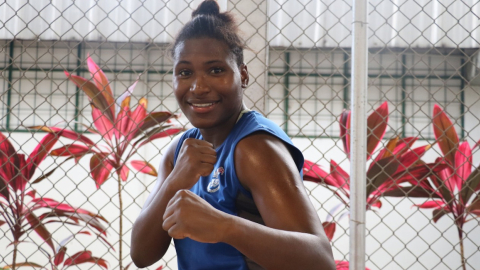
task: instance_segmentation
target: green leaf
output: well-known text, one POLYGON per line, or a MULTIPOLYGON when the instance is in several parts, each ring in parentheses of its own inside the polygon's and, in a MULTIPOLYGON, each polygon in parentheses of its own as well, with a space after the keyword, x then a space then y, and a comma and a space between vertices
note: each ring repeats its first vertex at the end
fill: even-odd
POLYGON ((382 184, 393 176, 398 168, 400 164, 398 160, 393 156, 388 157, 373 163, 367 173, 367 197, 376 189, 382 184))
POLYGON ((466 204, 471 196, 480 184, 480 166, 479 166, 472 172, 466 180, 462 187, 461 193, 461 197, 464 203, 466 204))

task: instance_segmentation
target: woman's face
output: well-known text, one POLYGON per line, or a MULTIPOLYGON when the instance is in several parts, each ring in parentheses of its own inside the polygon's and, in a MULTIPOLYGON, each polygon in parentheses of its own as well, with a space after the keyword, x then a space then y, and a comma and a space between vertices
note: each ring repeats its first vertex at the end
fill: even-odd
POLYGON ((185 115, 195 127, 203 129, 216 128, 236 120, 236 118, 241 110, 243 105, 243 88, 248 84, 248 73, 245 65, 238 66, 234 55, 225 43, 216 39, 206 38, 200 38, 198 39, 189 39, 177 45, 174 54, 174 66, 173 83, 174 93, 181 109, 185 115))

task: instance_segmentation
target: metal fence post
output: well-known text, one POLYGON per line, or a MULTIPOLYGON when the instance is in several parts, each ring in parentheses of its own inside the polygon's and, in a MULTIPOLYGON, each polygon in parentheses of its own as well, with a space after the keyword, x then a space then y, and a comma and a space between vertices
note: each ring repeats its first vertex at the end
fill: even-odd
POLYGON ((354 270, 365 269, 365 236, 366 196, 366 128, 366 102, 368 75, 368 54, 367 31, 367 0, 355 0, 353 7, 353 34, 352 59, 351 108, 352 112, 351 119, 351 189, 350 214, 350 270, 354 270))

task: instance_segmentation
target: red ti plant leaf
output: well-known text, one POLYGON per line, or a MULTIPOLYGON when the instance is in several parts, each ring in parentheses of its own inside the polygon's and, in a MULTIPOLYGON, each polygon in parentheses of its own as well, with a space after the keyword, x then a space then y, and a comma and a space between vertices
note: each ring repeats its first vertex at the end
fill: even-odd
POLYGON ((126 181, 128 179, 129 171, 130 171, 128 167, 124 165, 123 165, 120 170, 120 176, 122 180, 122 181, 126 181))
POLYGON ((163 129, 160 131, 150 136, 139 145, 139 147, 140 147, 156 139, 163 138, 174 135, 184 130, 181 128, 170 128, 168 129, 163 129))
POLYGON ((92 103, 94 107, 100 110, 102 114, 104 113, 107 119, 112 123, 114 122, 114 115, 111 110, 110 107, 115 105, 110 104, 107 100, 103 94, 100 89, 98 89, 96 85, 86 79, 79 76, 73 75, 65 71, 65 75, 73 82, 88 96, 92 103))
POLYGON ((326 234, 326 235, 330 242, 331 241, 332 241, 336 228, 336 223, 334 222, 323 222, 322 225, 326 234))
POLYGON ((89 147, 81 145, 75 144, 69 144, 53 150, 50 153, 51 156, 73 156, 75 157, 82 156, 89 153, 95 153, 95 151, 92 151, 89 147))
POLYGON ((372 113, 368 116, 367 121, 367 160, 370 159, 373 152, 383 137, 385 133, 387 128, 388 118, 388 104, 389 103, 385 102, 380 106, 372 113))
POLYGON ((468 177, 465 182, 465 183, 462 188, 461 193, 461 197, 464 203, 467 203, 471 196, 474 192, 480 190, 480 166, 478 166, 468 177))
MULTIPOLYGON (((2 166, 12 166, 13 165, 8 162, 12 156, 16 155, 16 151, 15 149, 8 139, 4 134, 0 132, 0 159, 2 166)), ((4 170, 11 172, 9 171, 13 171, 8 167, 4 170)), ((12 175, 6 175, 10 178, 14 176, 12 175)))
POLYGON ((8 201, 10 201, 9 194, 7 178, 6 180, 2 175, 2 173, 0 173, 0 196, 4 198, 8 201))
POLYGON ((92 114, 93 122, 95 126, 99 132, 106 140, 111 141, 113 136, 115 132, 113 124, 99 109, 92 107, 92 114))
POLYGON ((14 189, 14 191, 21 191, 25 190, 26 185, 28 181, 27 175, 29 171, 27 167, 27 163, 25 159, 25 155, 23 154, 18 154, 16 155, 16 159, 14 162, 16 168, 15 169, 15 175, 11 181, 10 180, 10 184, 14 189))
POLYGON ((459 141, 458 137, 453 124, 443 110, 435 103, 433 113, 433 127, 435 136, 441 150, 445 157, 446 161, 453 165, 454 163, 455 155, 459 141))
POLYGON ((62 245, 55 255, 54 260, 54 265, 57 266, 61 264, 64 260, 64 257, 67 249, 64 245, 63 247, 62 245))
POLYGON ((64 266, 76 265, 87 262, 91 259, 92 259, 91 251, 81 251, 76 253, 69 258, 66 259, 64 263, 64 266))
POLYGON ((407 187, 398 187, 392 190, 385 191, 382 195, 388 197, 402 197, 421 198, 441 198, 440 196, 435 193, 431 193, 424 188, 420 186, 411 186, 407 187))
POLYGON ((416 206, 420 208, 427 209, 435 208, 436 209, 441 209, 446 204, 441 200, 431 200, 433 201, 428 201, 422 204, 417 204, 413 205, 416 206))
POLYGON ((390 156, 394 155, 395 149, 396 148, 400 138, 396 137, 392 139, 391 139, 383 149, 379 151, 379 153, 376 157, 374 162, 378 162, 380 160, 384 158, 390 157, 390 156))
MULTIPOLYGON (((349 262, 347 261, 343 261, 335 260, 336 268, 336 270, 347 270, 351 269, 349 267, 349 262)), ((370 270, 369 268, 365 268, 365 270, 370 270)))
POLYGON ((130 96, 127 96, 121 103, 117 117, 115 125, 115 131, 116 137, 118 140, 122 136, 126 137, 128 134, 128 128, 131 120, 130 101, 130 96))
POLYGON ((108 265, 106 260, 102 259, 103 258, 92 257, 92 258, 87 261, 87 262, 95 264, 100 266, 106 269, 108 269, 108 265))
POLYGON ((56 127, 36 126, 32 126, 30 127, 26 127, 33 130, 39 130, 51 133, 56 133, 60 136, 76 141, 84 143, 88 145, 94 145, 94 143, 87 137, 83 135, 73 131, 56 127))
POLYGON ((304 180, 311 181, 318 183, 322 183, 323 182, 327 185, 337 187, 339 187, 337 182, 331 175, 320 168, 320 166, 310 161, 306 160, 305 160, 303 168, 303 176, 304 180))
POLYGON ((464 183, 468 178, 472 172, 472 152, 468 142, 463 142, 458 148, 455 154, 455 165, 456 169, 453 176, 455 180, 456 185, 459 190, 461 190, 464 183))
MULTIPOLYGON (((10 142, 7 137, 0 132, 0 180, 2 183, 1 185, 8 185, 12 187, 17 187, 16 183, 16 179, 20 174, 19 169, 24 167, 20 163, 20 159, 23 159, 23 154, 20 158, 13 146, 10 142)), ((3 187, 1 191, 2 196, 9 200, 9 196, 8 187, 3 187)))
POLYGON ((92 257, 91 251, 86 250, 88 251, 81 251, 73 255, 65 260, 64 265, 65 267, 82 264, 85 263, 91 263, 96 264, 106 269, 108 269, 108 267, 107 262, 103 259, 95 257, 92 257))
POLYGON ((342 140, 344 148, 344 152, 346 153, 348 158, 350 157, 350 120, 351 116, 350 111, 346 110, 344 110, 341 115, 340 118, 340 137, 342 140))
POLYGON ((397 170, 400 164, 398 160, 393 156, 386 158, 374 163, 371 167, 367 172, 367 197, 376 189, 380 187, 383 183, 392 178, 392 177, 397 170))
POLYGON ((145 118, 147 114, 147 110, 146 112, 148 101, 147 103, 147 99, 143 98, 141 98, 136 108, 132 113, 131 116, 131 120, 129 123, 127 130, 126 129, 127 136, 131 134, 135 130, 141 127, 145 118))
POLYGON ((31 212, 28 212, 25 217, 27 217, 26 218, 30 224, 32 229, 51 247, 54 252, 55 252, 55 248, 52 240, 50 232, 47 230, 43 223, 39 220, 37 216, 31 212))
POLYGON ((163 123, 173 116, 172 115, 172 114, 168 112, 152 112, 147 115, 144 120, 141 126, 137 127, 135 127, 135 131, 134 131, 129 135, 129 139, 133 139, 135 138, 143 132, 144 132, 153 127, 163 123))
POLYGON ((137 170, 138 171, 154 176, 158 176, 156 169, 149 163, 145 161, 138 160, 134 160, 130 162, 131 166, 137 170))
POLYGON ((113 166, 109 163, 104 154, 97 153, 93 155, 92 156, 90 160, 90 167, 91 175, 95 182, 98 189, 105 182, 109 176, 113 166))
POLYGON ((55 133, 48 133, 48 134, 43 137, 43 138, 34 150, 30 155, 27 160, 27 171, 25 174, 25 178, 30 179, 33 175, 35 171, 38 166, 44 159, 58 140, 58 135, 55 133))
POLYGON ((88 56, 87 61, 88 68, 92 76, 97 87, 100 91, 109 106, 108 108, 112 115, 115 115, 115 100, 108 80, 104 73, 98 66, 91 58, 92 57, 88 56))
POLYGON ((350 177, 335 161, 331 160, 331 164, 330 168, 331 176, 337 181, 338 187, 343 188, 341 189, 349 190, 350 182, 350 177))
POLYGON ((451 211, 448 210, 448 208, 440 208, 438 209, 434 209, 432 214, 434 223, 435 223, 442 217, 447 214, 451 212, 451 211))

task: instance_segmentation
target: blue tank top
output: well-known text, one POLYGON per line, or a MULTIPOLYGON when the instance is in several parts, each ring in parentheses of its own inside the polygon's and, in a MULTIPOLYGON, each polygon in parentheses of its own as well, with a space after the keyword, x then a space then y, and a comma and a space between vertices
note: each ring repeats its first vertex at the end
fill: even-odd
MULTIPOLYGON (((211 204, 215 208, 232 215, 238 216, 236 205, 237 196, 241 193, 247 197, 252 198, 251 193, 244 188, 240 183, 237 177, 234 164, 234 150, 239 141, 252 133, 260 131, 266 132, 282 140, 288 147, 295 162, 300 175, 302 176, 302 168, 304 160, 302 153, 294 146, 288 137, 276 124, 254 111, 251 111, 244 114, 236 124, 224 142, 216 149, 217 155, 217 160, 212 173, 208 176, 199 178, 199 180, 190 190, 211 204)), ((201 243, 188 238, 174 241, 177 254, 178 268, 181 270, 221 269, 230 270, 246 270, 248 267, 243 254, 233 247, 225 243, 201 243)), ((188 138, 203 139, 202 135, 196 127, 185 132, 180 139, 175 152, 174 159, 174 165, 184 140, 188 138)))

